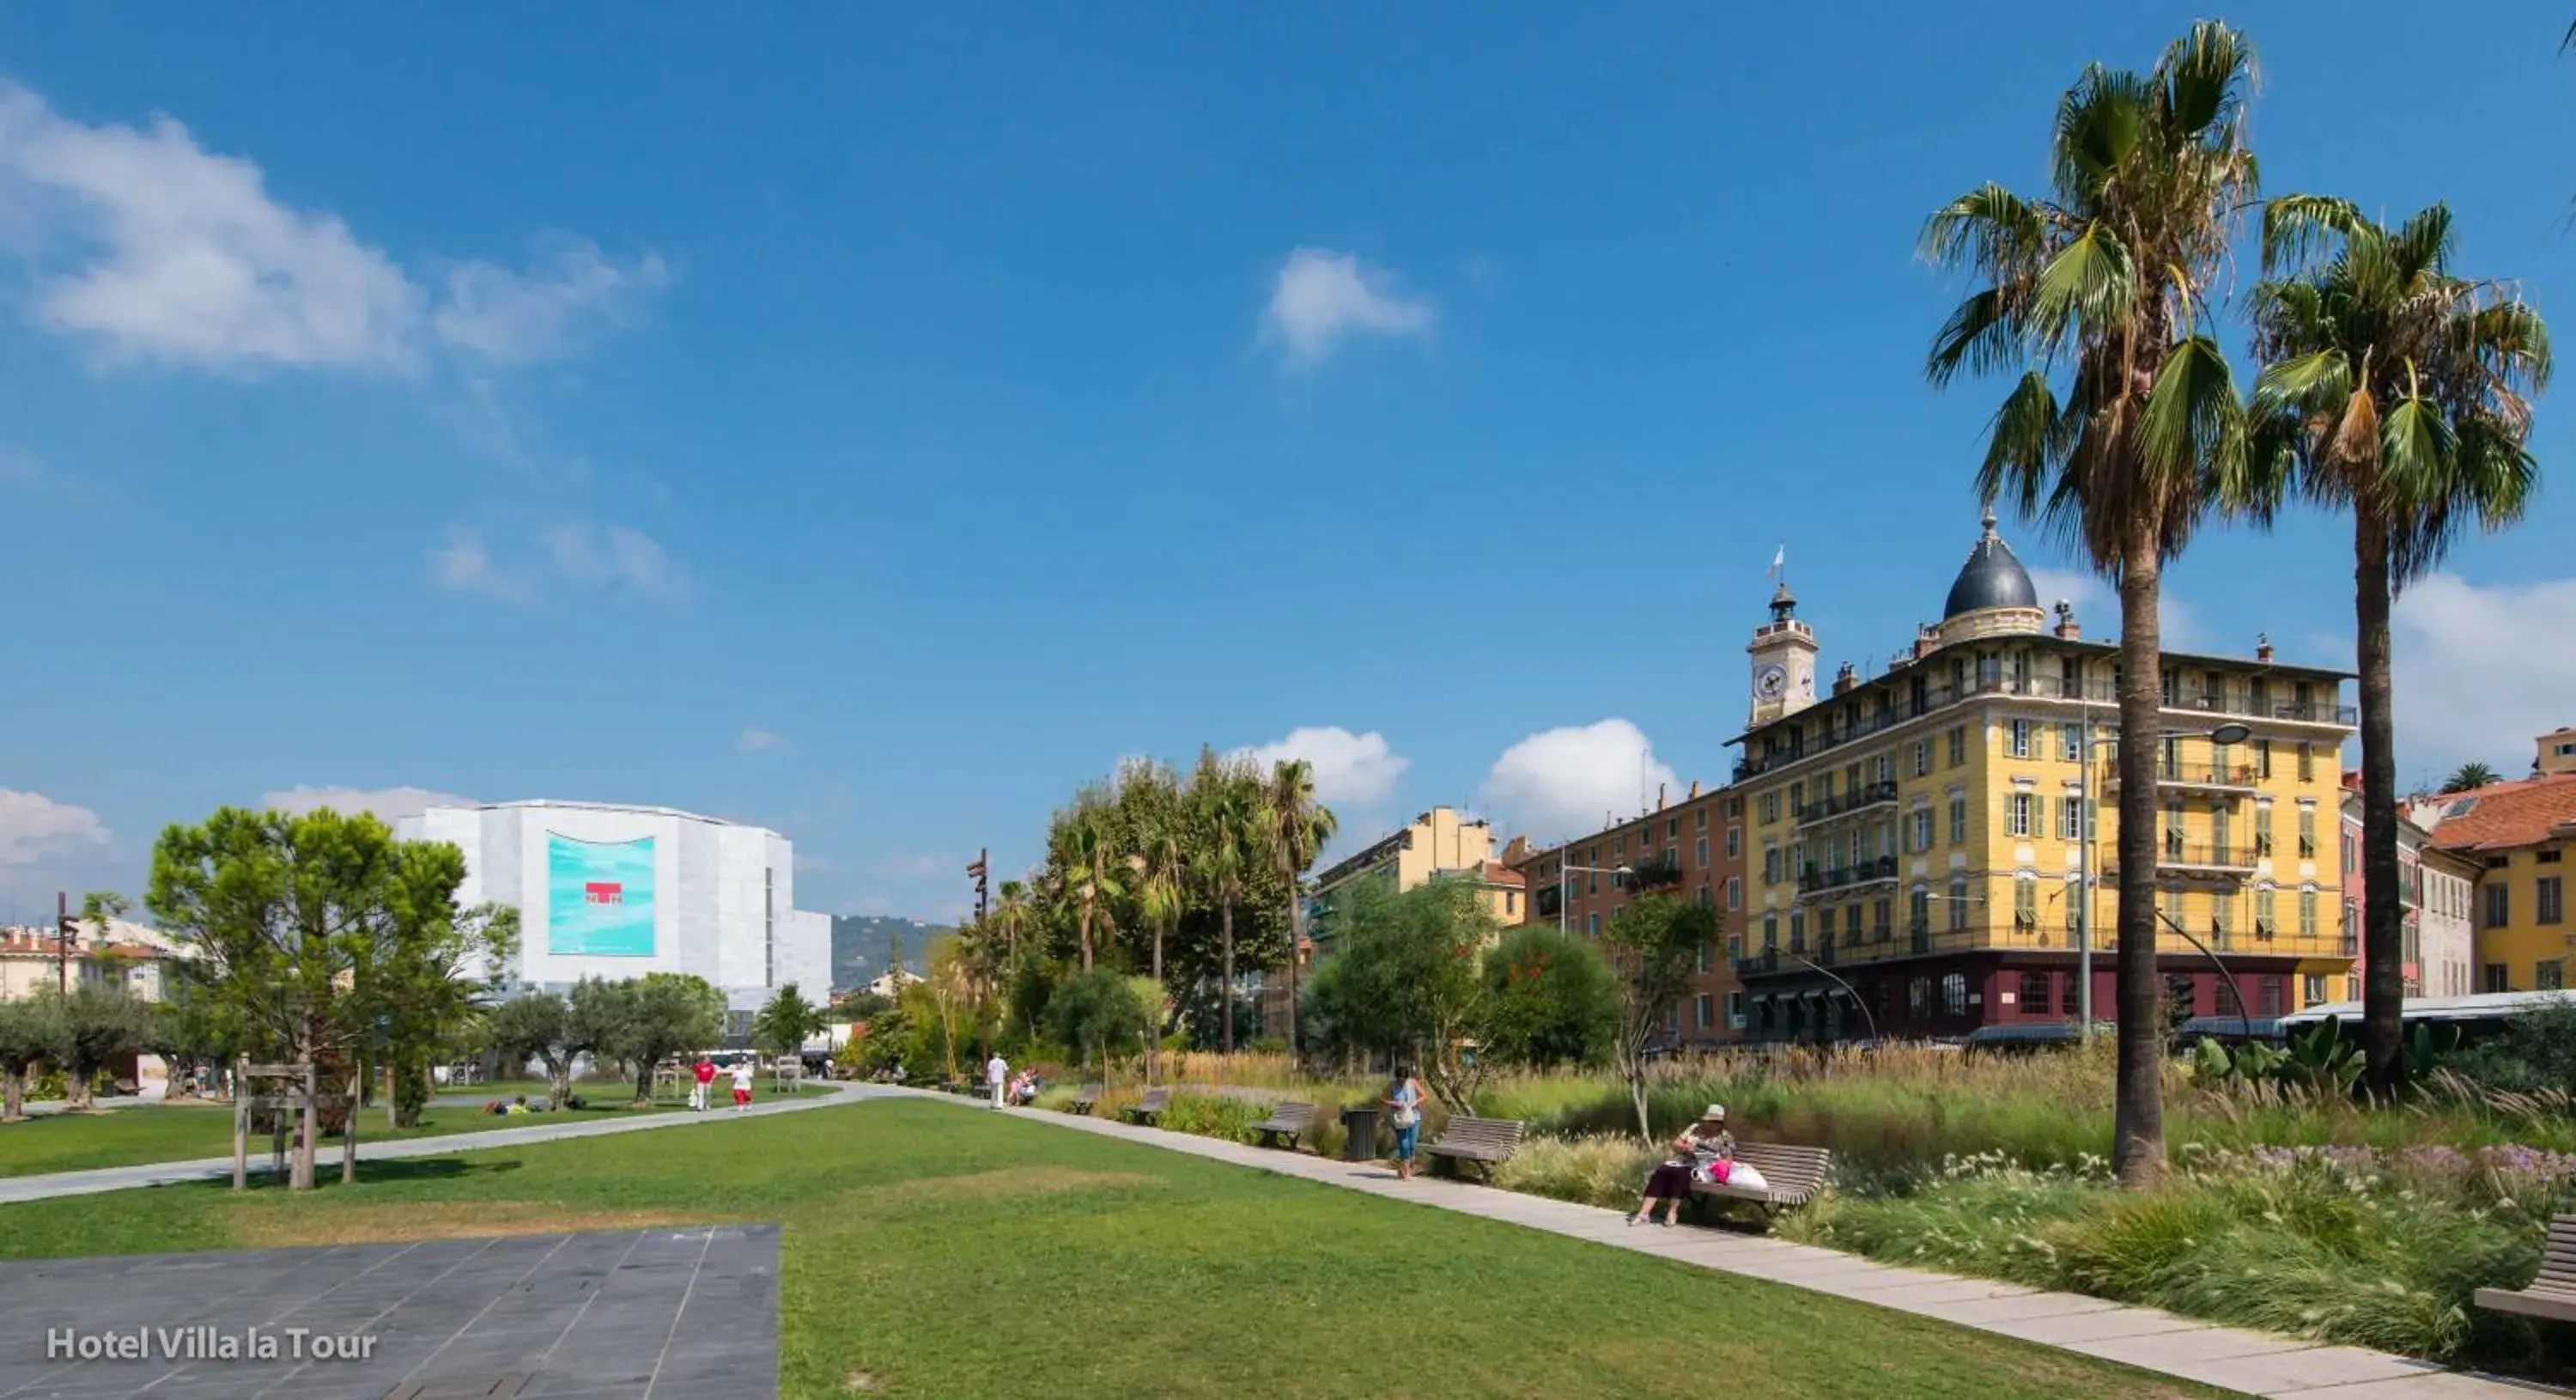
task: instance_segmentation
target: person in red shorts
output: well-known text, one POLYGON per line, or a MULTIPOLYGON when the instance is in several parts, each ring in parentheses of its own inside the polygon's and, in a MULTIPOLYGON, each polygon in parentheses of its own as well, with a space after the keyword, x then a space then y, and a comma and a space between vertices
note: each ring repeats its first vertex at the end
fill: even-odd
POLYGON ((736 1061, 732 1071, 732 1097, 737 1112, 747 1111, 753 1099, 754 1070, 753 1062, 748 1056, 736 1061))

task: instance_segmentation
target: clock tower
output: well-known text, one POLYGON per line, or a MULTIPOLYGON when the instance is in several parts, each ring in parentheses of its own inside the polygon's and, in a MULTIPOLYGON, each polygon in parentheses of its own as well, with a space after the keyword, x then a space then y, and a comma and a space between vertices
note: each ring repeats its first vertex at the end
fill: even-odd
POLYGON ((1747 648, 1751 661, 1751 707, 1748 727, 1758 726, 1809 707, 1815 700, 1815 658, 1819 648, 1811 628, 1794 616, 1795 599, 1784 581, 1774 593, 1770 606, 1772 621, 1758 628, 1747 648))

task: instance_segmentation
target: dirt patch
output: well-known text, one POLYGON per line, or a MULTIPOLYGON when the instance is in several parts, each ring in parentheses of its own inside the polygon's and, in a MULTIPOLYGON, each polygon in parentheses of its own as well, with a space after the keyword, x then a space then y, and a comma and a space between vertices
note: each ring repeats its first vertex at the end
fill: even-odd
POLYGON ((1016 1199, 1088 1190, 1162 1184, 1162 1178, 1140 1173, 1074 1170, 1069 1168, 1039 1167, 992 1171, 947 1177, 918 1178, 871 1193, 878 1200, 970 1197, 987 1195, 1016 1199))
POLYGON ((717 1217, 668 1211, 577 1211, 530 1202, 387 1202, 356 1209, 302 1209, 295 1206, 241 1205, 231 1212, 232 1234, 243 1247, 270 1247, 413 1242, 423 1240, 533 1234, 630 1230, 718 1223, 717 1217))

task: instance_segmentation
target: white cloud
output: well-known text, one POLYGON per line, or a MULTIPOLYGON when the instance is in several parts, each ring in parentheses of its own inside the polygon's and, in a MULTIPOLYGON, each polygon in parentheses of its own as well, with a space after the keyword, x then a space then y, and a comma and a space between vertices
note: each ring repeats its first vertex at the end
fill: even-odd
POLYGON ((55 801, 40 794, 0 788, 0 867, 26 867, 108 844, 112 834, 92 809, 55 801))
POLYGON ((1374 730, 1360 735, 1337 726, 1295 728, 1281 740, 1236 752, 1238 756, 1249 759, 1265 770, 1284 759, 1303 759, 1312 766, 1317 797, 1322 803, 1371 807, 1389 800, 1401 775, 1411 766, 1411 760, 1392 751, 1382 734, 1374 730))
POLYGON ((588 243, 562 235, 546 246, 540 267, 518 273, 479 261, 455 265, 436 294, 332 212, 294 207, 271 196, 263 170, 249 159, 208 151, 177 119, 156 115, 147 126, 84 122, 61 115, 35 92, 0 79, 0 234, 29 269, 31 314, 39 325, 89 341, 103 361, 164 363, 222 372, 277 367, 414 373, 447 349, 495 362, 522 363, 575 349, 584 325, 616 321, 668 280, 663 264, 651 255, 620 265, 588 243))
MULTIPOLYGON (((2043 609, 2053 610, 2059 600, 2074 603, 2077 620, 2089 638, 2116 638, 2121 630, 2120 597, 2107 581, 2086 572, 2038 567, 2029 571, 2043 609)), ((2159 632, 2163 649, 2175 651, 2198 651, 2213 645, 2196 612, 2168 587, 2159 591, 2159 632)), ((2248 634, 2241 649, 2250 654, 2255 639, 2248 634)))
POLYGON ((1353 255, 1304 246, 1293 251, 1277 271, 1273 293, 1262 317, 1262 338, 1282 344, 1288 364, 1302 368, 1320 363, 1346 338, 1355 334, 1418 335, 1429 333, 1435 315, 1429 300, 1405 295, 1390 274, 1363 264, 1353 255))
POLYGON ((737 751, 746 754, 772 751, 783 747, 785 743, 784 737, 770 730, 753 727, 743 730, 737 741, 737 751))
POLYGON ((386 823, 417 814, 432 806, 478 806, 473 799, 452 794, 406 786, 369 790, 332 786, 299 786, 264 794, 259 802, 262 807, 298 815, 327 807, 343 814, 371 812, 386 823))
POLYGON ((597 243, 559 235, 548 241, 543 265, 523 272, 475 260, 447 270, 445 299, 430 318, 439 339, 498 363, 515 364, 559 357, 578 349, 589 330, 630 320, 642 302, 668 284, 668 272, 662 260, 652 253, 622 264, 603 255, 597 243))
POLYGON ((686 598, 691 585, 687 573, 652 537, 630 527, 574 521, 557 527, 545 533, 544 542, 557 572, 571 584, 621 589, 655 600, 673 602, 686 598))
POLYGON ((527 578, 498 569, 478 534, 459 528, 452 528, 445 544, 431 553, 432 570, 439 586, 450 591, 473 594, 514 602, 530 601, 534 592, 527 578))
POLYGON ((2406 786, 2470 760, 2484 761, 2511 778, 2527 771, 2534 737, 2576 720, 2576 646, 2569 643, 2569 619, 2576 616, 2576 578, 2482 587, 2453 574, 2437 573, 2414 584, 2396 599, 2392 614, 2392 680, 2400 783, 2406 786))
POLYGON ((1605 814, 1620 818, 1641 810, 1659 783, 1669 790, 1679 782, 1673 769, 1654 758, 1649 740, 1631 721, 1612 717, 1588 726, 1556 728, 1531 735, 1508 748, 1493 764, 1483 790, 1483 802, 1535 839, 1551 841, 1599 829, 1605 814))

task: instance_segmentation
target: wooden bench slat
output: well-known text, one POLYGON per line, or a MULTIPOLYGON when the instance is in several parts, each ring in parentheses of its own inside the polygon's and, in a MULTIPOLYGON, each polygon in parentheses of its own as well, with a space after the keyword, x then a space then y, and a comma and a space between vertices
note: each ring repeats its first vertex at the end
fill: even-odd
POLYGON ((2542 1261, 2533 1282, 2521 1290, 2479 1288, 2472 1294, 2475 1305, 2483 1309, 2564 1322, 2576 1322, 2576 1213, 2554 1216, 2547 1231, 2542 1261))

